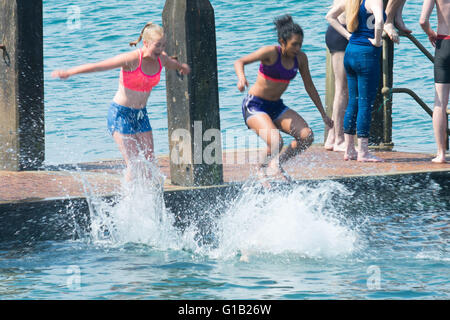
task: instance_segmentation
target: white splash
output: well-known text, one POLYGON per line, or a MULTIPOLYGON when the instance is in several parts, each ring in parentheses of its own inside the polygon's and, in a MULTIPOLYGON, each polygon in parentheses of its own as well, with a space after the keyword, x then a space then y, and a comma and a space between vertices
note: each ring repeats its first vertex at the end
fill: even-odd
MULTIPOLYGON (((192 225, 182 232, 174 226, 174 216, 164 205, 162 175, 156 166, 147 164, 151 169, 151 178, 142 175, 131 183, 123 183, 121 197, 115 205, 98 200, 90 200, 91 220, 91 238, 94 243, 118 246, 128 243, 141 243, 162 250, 172 249, 189 251, 204 256, 220 259, 234 259, 243 252, 250 255, 269 254, 285 254, 310 258, 329 258, 353 253, 359 236, 334 209, 333 196, 348 196, 349 192, 341 184, 333 182, 322 183, 318 186, 297 186, 289 191, 263 191, 253 186, 244 187, 240 196, 236 199, 230 199, 231 205, 217 220, 212 231, 215 238, 214 245, 200 245, 198 241, 198 226, 192 225)), ((205 208, 215 204, 204 204, 205 208)))
POLYGON ((181 249, 179 242, 180 237, 178 231, 174 226, 174 217, 165 206, 163 196, 164 177, 156 164, 146 161, 140 161, 134 170, 134 179, 130 182, 122 181, 122 189, 119 198, 114 205, 101 200, 91 201, 90 209, 91 221, 91 238, 94 243, 120 246, 127 243, 141 243, 161 249, 181 249))
POLYGON ((240 252, 246 255, 263 254, 293 254, 297 256, 313 258, 327 258, 350 254, 355 250, 358 237, 356 232, 339 220, 339 214, 333 211, 332 196, 339 192, 342 197, 348 195, 348 191, 338 183, 329 182, 316 187, 298 186, 288 193, 284 192, 274 193, 270 192, 258 194, 251 188, 240 197, 224 215, 219 223, 219 246, 213 254, 219 257, 232 257, 240 252))

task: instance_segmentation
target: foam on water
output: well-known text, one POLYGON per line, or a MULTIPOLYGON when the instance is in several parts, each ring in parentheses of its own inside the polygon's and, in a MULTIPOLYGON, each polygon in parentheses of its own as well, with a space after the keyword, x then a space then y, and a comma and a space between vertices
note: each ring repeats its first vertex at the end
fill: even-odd
POLYGON ((242 195, 232 205, 219 222, 219 248, 214 251, 214 255, 225 257, 231 256, 239 252, 252 255, 257 254, 289 254, 303 257, 316 258, 327 258, 350 254, 356 249, 358 235, 335 210, 331 200, 336 193, 345 194, 349 192, 339 183, 327 182, 316 187, 308 186, 297 186, 289 191, 272 191, 260 193, 253 188, 244 191, 242 195))
POLYGON ((415 258, 417 259, 424 260, 429 260, 439 262, 450 262, 450 258, 445 252, 439 251, 440 252, 434 251, 430 251, 432 252, 421 252, 417 254, 415 258))
MULTIPOLYGON (((164 206, 162 185, 162 175, 156 167, 147 163, 152 169, 152 179, 139 178, 132 183, 123 183, 122 194, 115 205, 98 199, 90 201, 91 219, 91 240, 97 244, 119 246, 128 243, 141 243, 160 250, 172 249, 179 250, 187 250, 199 255, 220 259, 234 259, 244 252, 249 255, 274 254, 284 254, 308 258, 330 258, 353 253, 357 249, 358 233, 334 208, 332 199, 336 196, 349 193, 340 183, 328 182, 315 186, 296 186, 290 189, 263 191, 253 183, 248 183, 243 187, 239 197, 230 200, 230 205, 211 226, 206 226, 213 235, 214 243, 210 245, 201 244, 199 240, 200 228, 206 228, 195 222, 182 231, 174 225, 174 214, 164 206)), ((205 203, 204 208, 215 205, 205 203)))
POLYGON ((90 236, 92 241, 97 244, 119 246, 128 243, 142 243, 163 250, 172 248, 179 249, 179 232, 174 226, 174 216, 165 208, 163 197, 163 186, 164 177, 155 164, 141 160, 137 172, 136 179, 131 182, 122 181, 122 188, 120 198, 116 199, 115 204, 99 199, 91 198, 90 205, 91 229, 90 236), (142 173, 146 170, 152 173, 150 178, 142 173))

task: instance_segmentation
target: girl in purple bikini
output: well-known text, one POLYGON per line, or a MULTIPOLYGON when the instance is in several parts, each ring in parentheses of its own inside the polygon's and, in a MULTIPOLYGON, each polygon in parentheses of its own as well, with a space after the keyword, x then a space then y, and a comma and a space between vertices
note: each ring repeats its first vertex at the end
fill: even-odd
POLYGON ((258 76, 256 82, 249 90, 242 104, 242 109, 244 120, 248 128, 256 132, 267 144, 267 155, 266 159, 259 169, 258 176, 263 177, 278 177, 286 181, 290 180, 282 168, 282 164, 308 148, 313 143, 313 133, 306 122, 298 113, 284 105, 281 97, 288 87, 291 80, 295 78, 298 71, 300 72, 306 91, 319 111, 325 124, 329 127, 333 127, 333 122, 326 114, 317 91, 311 78, 306 54, 301 49, 304 34, 302 28, 294 22, 290 15, 285 15, 274 20, 276 27, 280 46, 265 46, 250 54, 237 60, 234 65, 238 80, 237 88, 243 92, 248 85, 243 66, 261 60, 258 76), (283 141, 279 130, 294 137, 293 141, 282 152, 283 141))

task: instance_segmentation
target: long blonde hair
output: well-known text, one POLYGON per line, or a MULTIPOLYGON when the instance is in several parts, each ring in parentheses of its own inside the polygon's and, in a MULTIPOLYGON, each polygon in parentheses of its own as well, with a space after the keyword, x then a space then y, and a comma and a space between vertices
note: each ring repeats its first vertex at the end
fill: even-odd
POLYGON ((348 31, 352 33, 353 32, 357 29, 359 25, 358 16, 359 11, 362 1, 360 0, 347 0, 345 6, 346 22, 348 31))
POLYGON ((155 35, 161 37, 164 35, 164 31, 162 27, 158 25, 151 22, 148 22, 144 27, 141 32, 139 38, 135 41, 129 43, 130 46, 136 46, 142 39, 145 41, 150 41, 154 39, 155 39, 155 35))

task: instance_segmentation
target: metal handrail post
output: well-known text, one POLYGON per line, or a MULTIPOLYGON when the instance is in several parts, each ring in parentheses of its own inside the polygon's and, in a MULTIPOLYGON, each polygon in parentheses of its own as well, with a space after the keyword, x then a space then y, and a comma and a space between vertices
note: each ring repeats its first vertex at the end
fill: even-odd
POLYGON ((383 37, 382 62, 382 81, 383 87, 381 91, 383 98, 383 137, 382 141, 383 147, 393 148, 393 144, 392 139, 392 96, 390 92, 393 86, 393 67, 394 53, 393 42, 387 37, 383 37))

